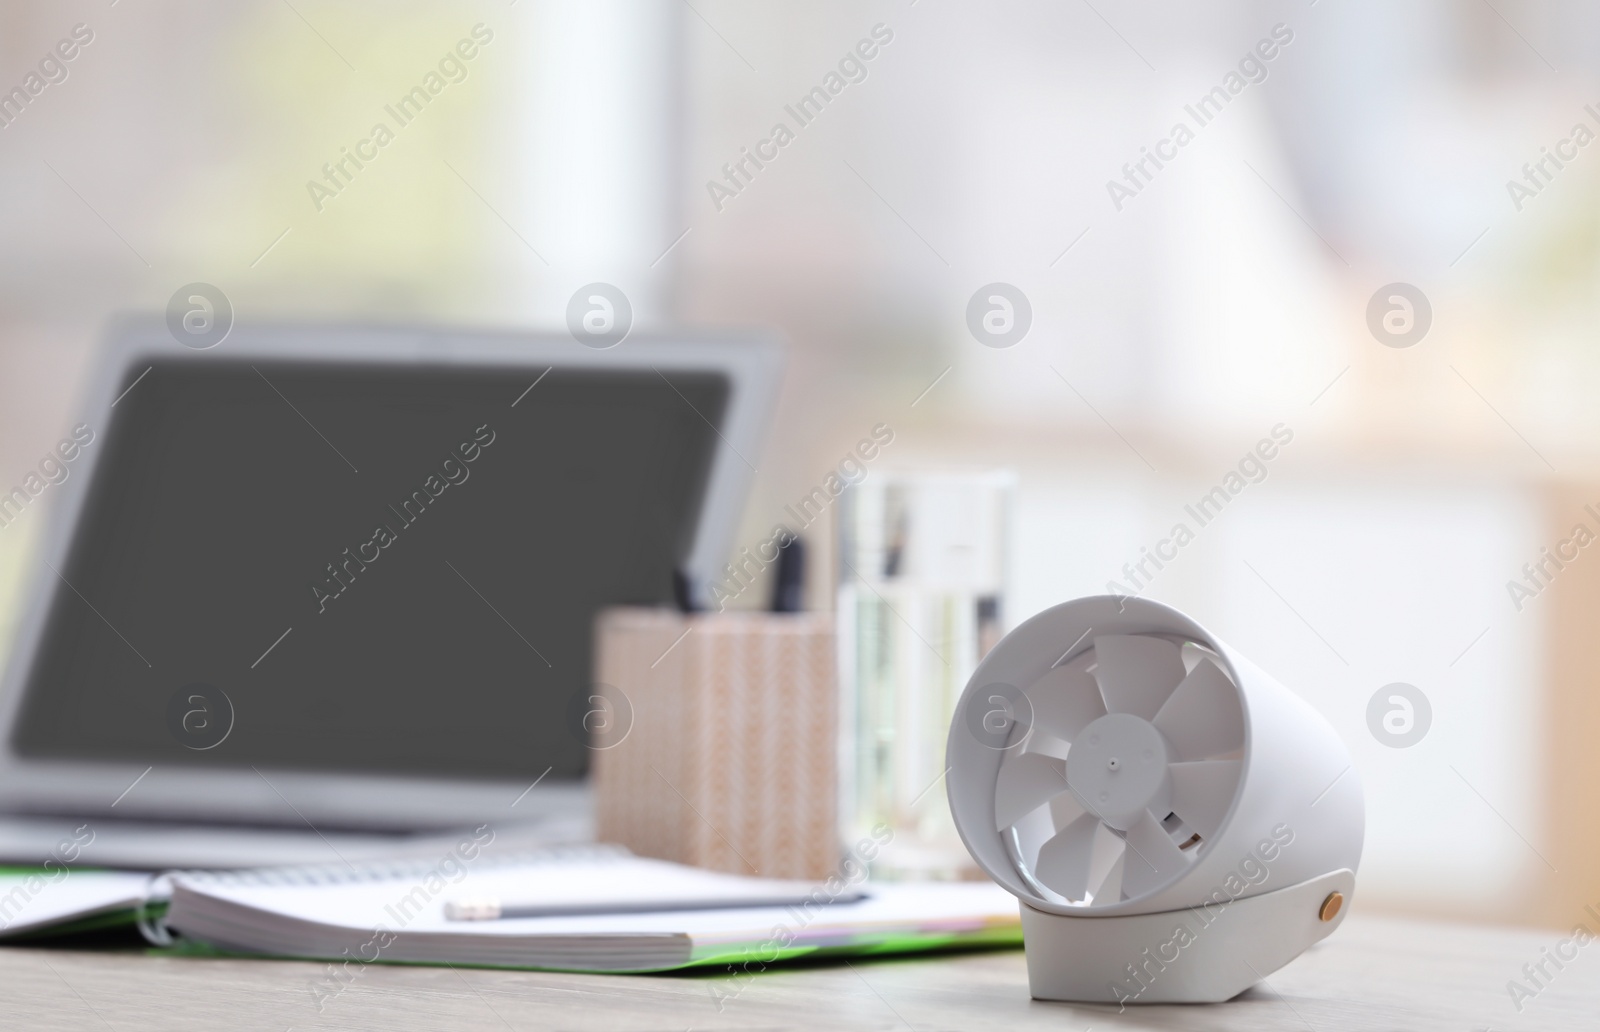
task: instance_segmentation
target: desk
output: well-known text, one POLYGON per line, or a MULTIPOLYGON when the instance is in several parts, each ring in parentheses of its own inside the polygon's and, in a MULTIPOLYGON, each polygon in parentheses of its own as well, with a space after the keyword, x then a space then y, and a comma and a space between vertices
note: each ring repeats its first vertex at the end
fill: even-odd
POLYGON ((0 949, 0 1025, 8 1029, 130 1032, 244 1030, 312 1032, 324 1029, 422 1030, 547 1029, 663 1030, 888 1029, 1118 1030, 1175 1029, 1226 1032, 1277 1029, 1341 1032, 1409 1030, 1574 1030, 1600 1027, 1600 944, 1589 946, 1518 1014, 1509 1002, 1505 983, 1562 938, 1560 934, 1363 918, 1355 913, 1334 937, 1231 1003, 1211 1006, 1129 1008, 1044 1003, 1029 1000, 1021 951, 774 969, 740 984, 726 976, 593 976, 372 965, 318 1013, 309 988, 323 976, 322 965, 294 962, 190 959, 59 949, 0 949), (712 990, 726 997, 719 1012, 712 990))

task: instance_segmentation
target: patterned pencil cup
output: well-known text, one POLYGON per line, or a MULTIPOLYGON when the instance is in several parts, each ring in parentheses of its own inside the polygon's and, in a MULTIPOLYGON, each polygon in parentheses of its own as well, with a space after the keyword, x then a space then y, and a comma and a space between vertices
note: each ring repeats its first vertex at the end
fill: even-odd
POLYGON ((640 854, 727 872, 771 877, 821 879, 837 870, 841 855, 837 815, 837 692, 833 619, 825 614, 732 613, 685 615, 664 609, 611 609, 598 616, 595 664, 600 721, 631 713, 628 732, 597 735, 591 769, 599 840, 621 844, 640 854))

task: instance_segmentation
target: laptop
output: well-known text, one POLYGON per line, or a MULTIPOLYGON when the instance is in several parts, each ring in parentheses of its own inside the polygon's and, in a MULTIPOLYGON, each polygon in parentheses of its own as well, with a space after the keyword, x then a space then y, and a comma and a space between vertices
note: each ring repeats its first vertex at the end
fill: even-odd
POLYGON ((0 498, 0 526, 41 505, 45 519, 0 693, 0 862, 39 863, 64 836, 93 836, 82 862, 119 867, 241 866, 387 855, 461 827, 489 825, 534 839, 581 837, 586 824, 593 616, 606 605, 669 605, 702 598, 728 555, 781 375, 781 347, 761 332, 633 334, 620 346, 595 351, 563 335, 324 325, 236 326, 220 346, 192 351, 154 320, 123 323, 110 336, 82 415, 51 461, 58 474, 0 498))

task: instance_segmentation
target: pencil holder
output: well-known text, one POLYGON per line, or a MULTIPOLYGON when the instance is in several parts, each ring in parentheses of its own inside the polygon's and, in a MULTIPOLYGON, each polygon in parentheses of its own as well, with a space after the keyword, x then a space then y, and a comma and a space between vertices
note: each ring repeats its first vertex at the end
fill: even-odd
POLYGON ((826 878, 841 861, 837 813, 837 694, 833 620, 826 614, 721 613, 688 615, 653 609, 612 609, 597 617, 596 691, 607 726, 594 736, 591 772, 599 840, 622 844, 636 853, 727 872, 785 878, 826 878))

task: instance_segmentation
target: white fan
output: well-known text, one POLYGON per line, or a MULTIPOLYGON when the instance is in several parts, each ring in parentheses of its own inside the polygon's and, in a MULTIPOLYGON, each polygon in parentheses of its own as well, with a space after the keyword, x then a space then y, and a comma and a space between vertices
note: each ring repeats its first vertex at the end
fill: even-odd
POLYGON ((947 788, 957 827, 977 862, 1021 901, 1032 992, 1038 998, 1120 1002, 1190 1002, 1227 999, 1288 962, 1342 921, 1361 850, 1365 814, 1360 787, 1346 748, 1319 714, 1176 610, 1147 600, 1104 596, 1065 603, 1030 619, 1001 641, 982 662, 962 696, 949 739, 947 788))

